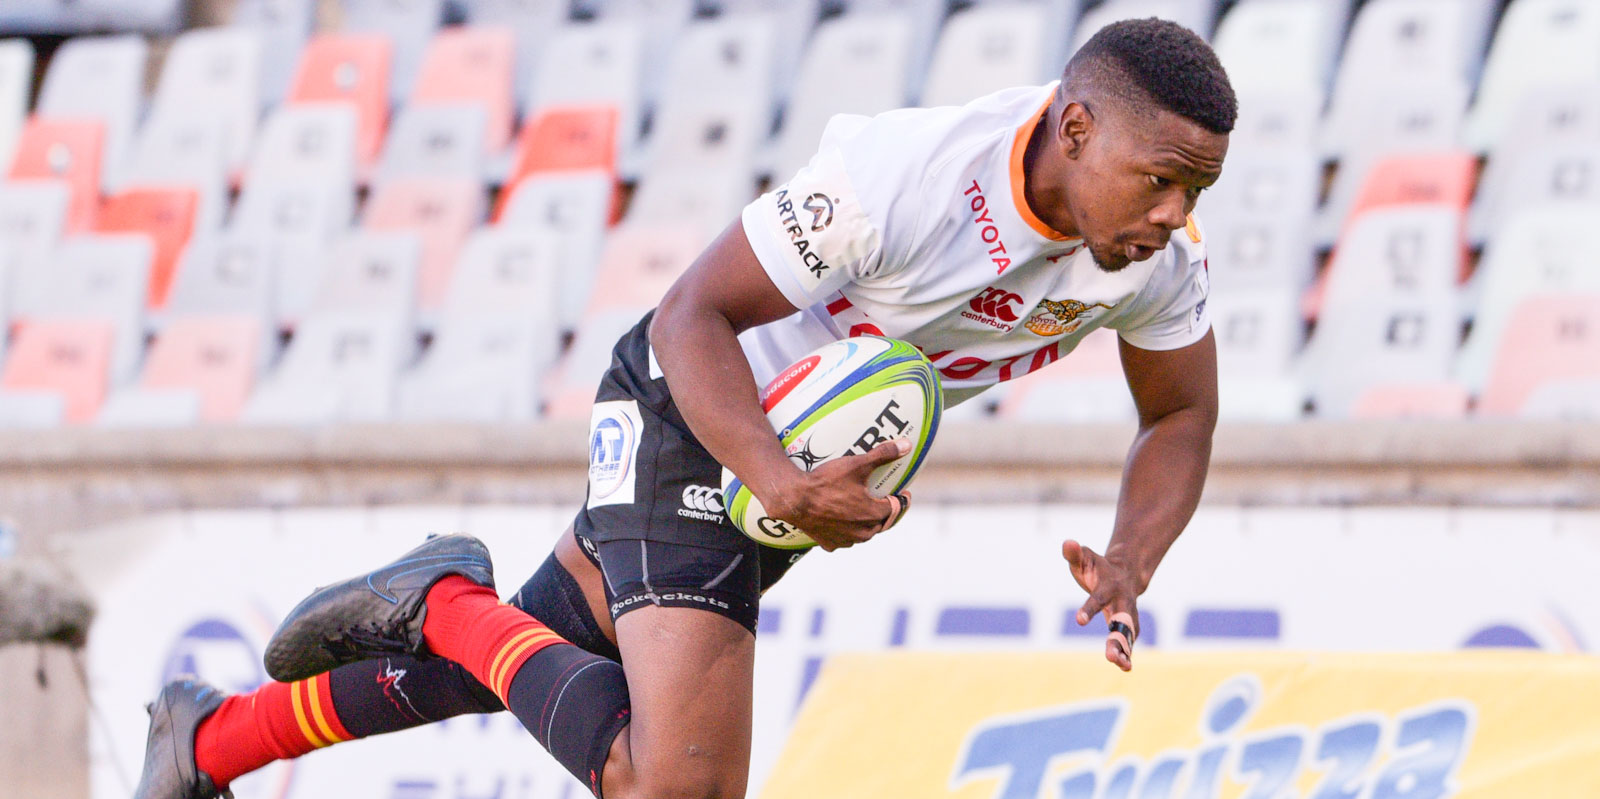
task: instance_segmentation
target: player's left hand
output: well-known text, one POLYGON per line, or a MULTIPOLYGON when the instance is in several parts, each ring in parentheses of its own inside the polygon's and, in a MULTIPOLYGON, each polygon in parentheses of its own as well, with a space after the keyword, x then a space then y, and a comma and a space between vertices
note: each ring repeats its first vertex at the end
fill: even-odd
POLYGON ((1076 581, 1090 596, 1077 613, 1076 622, 1082 627, 1097 613, 1104 613, 1109 627, 1105 653, 1106 659, 1126 672, 1131 670, 1132 645, 1138 636, 1138 617, 1136 603, 1139 592, 1134 571, 1109 560, 1070 538, 1063 543, 1062 552, 1076 581))

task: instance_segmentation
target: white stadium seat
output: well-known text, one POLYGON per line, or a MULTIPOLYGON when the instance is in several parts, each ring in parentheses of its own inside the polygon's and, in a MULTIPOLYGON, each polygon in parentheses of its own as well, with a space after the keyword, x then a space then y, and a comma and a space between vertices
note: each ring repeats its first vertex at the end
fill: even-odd
POLYGON ((274 239, 264 233, 228 232, 196 237, 190 242, 181 259, 166 310, 173 316, 200 314, 246 314, 262 318, 268 327, 276 328, 276 281, 278 261, 274 239))
POLYGON ((237 0, 231 24, 258 32, 262 39, 261 99, 264 104, 275 105, 284 99, 296 71, 301 53, 313 28, 318 0, 237 0))
POLYGON ((1117 21, 1155 17, 1172 21, 1184 26, 1209 39, 1216 6, 1214 0, 1108 0, 1084 13, 1072 35, 1073 45, 1068 55, 1076 52, 1083 44, 1103 27, 1117 21))
MULTIPOLYGON (((552 36, 565 27, 564 23, 568 20, 570 3, 566 0, 462 0, 471 24, 475 26, 496 26, 511 30, 515 40, 516 65, 515 72, 515 97, 520 101, 530 95, 536 75, 542 71, 541 63, 552 36)), ((582 71, 575 69, 569 71, 574 78, 581 77, 582 71)))
POLYGON ((1345 303, 1359 304, 1376 298, 1403 299, 1440 296, 1455 293, 1464 253, 1460 236, 1462 214, 1453 209, 1439 206, 1400 206, 1368 211, 1354 221, 1350 231, 1342 240, 1329 267, 1323 308, 1345 303))
POLYGON ((142 107, 144 74, 148 46, 143 37, 136 35, 70 38, 53 56, 41 86, 35 112, 43 117, 94 119, 103 122, 105 135, 102 156, 102 185, 108 189, 116 186, 132 141, 142 107))
POLYGON ((9 169, 16 143, 28 114, 29 96, 31 89, 34 60, 34 51, 27 39, 0 39, 0 163, 5 169, 9 169))
POLYGON ((247 187, 257 176, 267 176, 274 180, 307 179, 353 186, 356 172, 355 144, 357 132, 357 119, 354 109, 344 104, 325 103, 281 106, 268 117, 249 165, 249 171, 245 178, 247 187))
POLYGON ((559 260, 559 238, 555 229, 536 225, 479 229, 470 236, 463 248, 441 311, 442 316, 469 315, 473 312, 518 313, 533 315, 545 320, 553 331, 560 327, 555 323, 562 301, 562 285, 569 277, 559 260))
POLYGON ((707 20, 698 20, 683 28, 671 51, 657 105, 657 117, 671 113, 675 105, 700 106, 713 101, 731 110, 746 109, 770 121, 776 98, 777 45, 782 34, 774 17, 734 16, 707 20))
POLYGON ((291 324, 309 307, 318 285, 322 256, 329 241, 350 226, 353 209, 353 189, 336 183, 298 179, 278 181, 263 179, 254 182, 245 189, 229 223, 229 232, 271 241, 277 292, 274 302, 280 321, 291 324))
POLYGON ((1044 83, 1058 76, 1063 64, 1046 62, 1053 43, 1052 32, 1047 20, 1049 10, 1043 4, 975 5, 950 17, 938 41, 920 97, 920 105, 927 107, 960 105, 1000 89, 1044 83))
POLYGON ((1204 225, 1212 280, 1219 288, 1250 287, 1302 288, 1309 282, 1315 265, 1310 233, 1320 180, 1320 166, 1307 150, 1297 154, 1263 149, 1259 152, 1241 151, 1228 165, 1221 178, 1199 201, 1197 214, 1204 225))
POLYGON ((1460 338, 1459 316, 1454 296, 1444 292, 1414 296, 1373 295, 1358 301, 1330 301, 1323 310, 1302 364, 1319 417, 1342 418, 1349 416, 1358 398, 1367 390, 1384 384, 1437 382, 1446 379, 1460 338))
POLYGON ((737 170, 749 175, 754 172, 756 149, 766 139, 771 117, 756 106, 739 103, 729 103, 718 98, 685 96, 661 109, 657 117, 640 176, 647 181, 658 170, 714 169, 737 170))
POLYGON ((148 120, 142 127, 122 178, 122 188, 181 185, 195 189, 199 197, 193 228, 197 232, 215 231, 222 224, 228 203, 229 163, 227 130, 225 121, 215 115, 192 108, 172 108, 148 120))
POLYGON ((264 103, 262 95, 264 52, 264 34, 248 27, 220 27, 189 30, 179 35, 167 54, 151 105, 150 117, 153 121, 174 114, 189 117, 203 115, 215 117, 223 123, 227 167, 232 172, 243 168, 253 145, 264 103))
POLYGON ((780 182, 797 172, 815 153, 828 120, 835 114, 850 113, 871 116, 907 104, 915 24, 907 15, 888 12, 839 15, 820 24, 805 53, 783 119, 783 126, 777 141, 772 174, 774 180, 780 182))
POLYGON ((709 244, 719 232, 739 217, 742 210, 755 196, 755 184, 748 170, 736 167, 728 168, 700 167, 655 170, 641 180, 637 186, 626 218, 626 222, 659 225, 677 224, 699 236, 703 244, 709 244))
POLYGON ((521 422, 536 418, 541 399, 539 382, 559 351, 559 337, 547 318, 528 311, 447 315, 441 318, 432 345, 416 369, 402 376, 398 386, 396 415, 401 418, 477 422, 521 422))
POLYGON ((497 223, 501 227, 512 230, 531 228, 557 237, 556 258, 565 277, 561 284, 559 322, 567 329, 576 324, 589 298, 605 241, 614 187, 609 175, 578 174, 543 174, 529 177, 517 185, 497 223))
POLYGON ((277 424, 314 424, 341 421, 382 421, 391 417, 396 376, 401 368, 414 357, 417 345, 414 331, 402 316, 369 311, 327 313, 309 316, 301 322, 274 375, 258 389, 240 416, 245 422, 277 424))
POLYGON ((1494 38, 1480 81, 1476 100, 1465 126, 1465 144, 1479 152, 1485 152, 1501 141, 1512 126, 1513 114, 1526 92, 1536 88, 1573 83, 1590 83, 1600 80, 1600 59, 1594 58, 1594 43, 1600 40, 1600 5, 1588 0, 1513 0, 1506 8, 1494 38))
POLYGON ((416 233, 407 232, 359 230, 343 234, 328 249, 321 272, 321 279, 311 310, 312 314, 337 312, 342 310, 378 312, 402 317, 410 321, 418 300, 418 277, 421 259, 421 241, 416 233))
MULTIPOLYGON (((639 23, 643 32, 642 55, 645 64, 670 64, 674 53, 695 36, 690 30, 698 25, 693 20, 696 0, 601 0, 595 3, 598 17, 603 20, 627 19, 639 23)), ((643 76, 643 97, 647 105, 661 101, 670 74, 654 69, 647 69, 643 76)), ((757 51, 771 55, 775 52, 771 42, 761 42, 766 48, 757 51)), ((710 57, 718 57, 714 50, 705 54, 710 57)))
POLYGON ((1245 97, 1264 93, 1305 98, 1319 113, 1327 83, 1335 35, 1327 30, 1329 19, 1322 0, 1242 0, 1223 16, 1216 30, 1214 48, 1242 102, 1245 97))
POLYGON ((486 119, 483 109, 469 105, 408 105, 399 112, 388 133, 381 159, 374 177, 374 184, 379 185, 396 178, 419 177, 469 177, 477 179, 485 174, 484 134, 486 119))

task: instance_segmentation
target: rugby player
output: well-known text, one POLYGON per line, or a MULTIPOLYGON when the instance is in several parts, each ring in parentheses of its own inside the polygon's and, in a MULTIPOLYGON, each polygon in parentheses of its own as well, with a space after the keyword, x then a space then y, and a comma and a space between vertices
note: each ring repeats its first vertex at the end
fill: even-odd
POLYGON ((291 612, 268 645, 266 667, 278 681, 230 698, 193 679, 168 684, 155 702, 138 799, 213 797, 241 773, 327 745, 467 714, 510 710, 551 754, 599 797, 743 797, 751 744, 754 633, 760 596, 801 556, 761 546, 691 499, 715 490, 725 463, 775 515, 801 527, 826 551, 864 543, 899 521, 909 496, 874 497, 864 489, 866 475, 910 446, 898 439, 805 472, 785 454, 758 402, 758 386, 825 341, 866 333, 902 338, 921 348, 940 371, 949 404, 1063 358, 1092 329, 1114 328, 1140 426, 1128 456, 1112 534, 1104 555, 1068 539, 1061 548, 1072 575, 1089 596, 1076 615, 1080 625, 1102 612, 1109 622, 1105 658, 1128 671, 1137 634, 1137 599, 1196 507, 1204 482, 1217 410, 1215 348, 1206 307, 1208 285, 1203 235, 1190 215, 1201 192, 1219 177, 1236 113, 1236 98, 1212 50, 1176 24, 1150 19, 1113 23, 1089 40, 1051 85, 1007 90, 958 106, 833 118, 810 165, 745 209, 615 350, 592 416, 590 486, 585 504, 549 559, 505 605, 499 602, 487 549, 468 535, 433 538, 391 565, 316 592, 291 612))

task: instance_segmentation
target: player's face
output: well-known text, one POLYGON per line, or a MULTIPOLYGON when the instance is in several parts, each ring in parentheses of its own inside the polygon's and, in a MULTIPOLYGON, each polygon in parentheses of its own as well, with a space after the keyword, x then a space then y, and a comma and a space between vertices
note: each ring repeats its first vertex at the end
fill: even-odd
POLYGON ((1171 233, 1183 227, 1201 192, 1219 178, 1229 136, 1212 132, 1191 120, 1164 110, 1152 117, 1109 108, 1097 115, 1067 188, 1075 224, 1097 264, 1106 271, 1119 271, 1132 262, 1145 260, 1166 247, 1171 233))

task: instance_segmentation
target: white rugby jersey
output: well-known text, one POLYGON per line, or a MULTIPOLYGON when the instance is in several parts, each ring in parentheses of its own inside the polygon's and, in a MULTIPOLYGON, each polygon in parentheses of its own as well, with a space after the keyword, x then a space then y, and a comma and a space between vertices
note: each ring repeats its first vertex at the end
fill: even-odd
POLYGON ((1057 89, 1052 85, 1000 91, 961 107, 897 110, 872 118, 842 114, 830 120, 817 155, 789 181, 747 205, 741 222, 757 258, 778 288, 802 312, 745 332, 740 339, 760 385, 809 351, 832 340, 868 333, 906 340, 920 348, 941 372, 947 403, 958 403, 1001 381, 1017 378, 1068 354, 1092 329, 1109 326, 1136 348, 1174 350, 1200 340, 1208 330, 1206 257, 1199 228, 1193 219, 1156 255, 1111 274, 1098 268, 1082 241, 1053 231, 1030 211, 1024 196, 1023 160, 1028 141, 1057 89))

